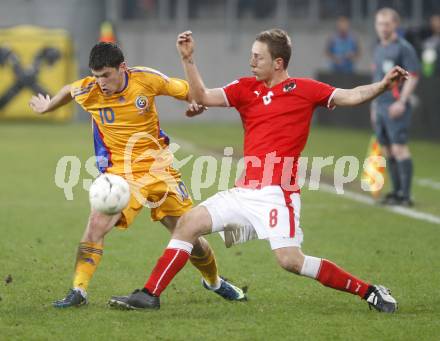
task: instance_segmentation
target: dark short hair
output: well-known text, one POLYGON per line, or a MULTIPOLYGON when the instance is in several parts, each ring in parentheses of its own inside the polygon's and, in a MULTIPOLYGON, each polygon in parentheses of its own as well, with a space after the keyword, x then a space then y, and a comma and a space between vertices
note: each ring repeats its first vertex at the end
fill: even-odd
POLYGON ((89 60, 89 68, 93 70, 100 70, 105 67, 109 67, 118 68, 121 63, 124 62, 124 56, 120 48, 116 44, 107 42, 99 42, 92 48, 90 53, 89 60))
POLYGON ((284 69, 287 69, 292 52, 292 45, 291 40, 287 33, 283 30, 279 29, 271 29, 264 31, 260 32, 256 37, 256 41, 262 42, 267 44, 269 51, 271 55, 272 59, 282 58, 284 65, 284 69))

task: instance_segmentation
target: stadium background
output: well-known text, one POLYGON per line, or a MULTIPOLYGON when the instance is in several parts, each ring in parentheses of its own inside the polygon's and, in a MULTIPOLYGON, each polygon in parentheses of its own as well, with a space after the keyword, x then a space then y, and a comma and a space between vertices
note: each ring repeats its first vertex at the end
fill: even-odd
MULTIPOLYGON (((215 236, 211 237, 225 275, 250 288, 251 301, 245 306, 222 303, 199 289, 194 269, 186 269, 164 296, 165 308, 158 314, 133 314, 110 311, 104 305, 109 295, 124 293, 141 284, 168 237, 163 229, 151 223, 145 213, 127 233, 113 232, 109 237, 104 260, 91 285, 92 303, 87 309, 62 312, 55 311, 49 306, 69 285, 75 247, 84 227, 88 210, 87 193, 78 185, 74 190, 75 200, 66 202, 62 190, 53 184, 56 163, 63 155, 77 155, 84 163, 93 150, 87 115, 76 106, 73 118, 66 124, 39 123, 39 119, 0 120, 0 278, 5 280, 0 286, 0 340, 97 339, 214 339, 222 336, 234 340, 304 339, 319 340, 372 339, 395 340, 436 340, 440 329, 438 253, 440 216, 440 150, 439 79, 422 79, 417 92, 418 107, 415 113, 412 148, 416 167, 414 193, 417 205, 415 209, 389 210, 374 206, 364 193, 359 193, 359 181, 349 186, 352 196, 338 196, 326 191, 303 191, 302 221, 306 229, 305 251, 331 258, 364 277, 387 282, 401 303, 401 310, 393 317, 374 314, 352 297, 329 292, 312 283, 291 276, 276 268, 268 247, 259 241, 226 251, 215 236)), ((373 27, 374 12, 380 7, 391 6, 402 14, 402 29, 416 36, 427 27, 429 15, 440 11, 440 0, 392 0, 277 0, 128 0, 1 0, 0 5, 0 29, 7 29, 22 24, 65 30, 73 46, 73 70, 78 78, 88 74, 87 62, 90 48, 99 38, 102 23, 109 20, 130 65, 146 65, 173 76, 184 77, 175 47, 176 34, 188 28, 194 32, 197 44, 196 59, 207 86, 220 86, 248 73, 249 49, 256 33, 274 26, 286 29, 293 39, 294 53, 289 69, 290 75, 323 78, 349 86, 369 81, 372 47, 376 39, 373 27), (356 74, 347 77, 328 73, 324 50, 326 41, 339 15, 348 15, 362 48, 356 74)), ((238 152, 241 147, 241 134, 238 116, 233 110, 211 109, 202 117, 192 120, 184 119, 185 104, 159 97, 158 106, 162 125, 183 147, 179 157, 189 154, 221 154, 225 145, 232 145, 238 152)), ((317 114, 305 156, 350 155, 364 158, 370 135, 367 105, 356 109, 317 114)), ((183 171, 185 180, 192 176, 190 164, 183 171)), ((324 180, 332 180, 332 169, 325 169, 324 180)), ((0 82, 8 70, 5 64, 0 66, 0 82)), ((205 198, 217 191, 213 186, 202 193, 205 198)), ((32 92, 25 88, 22 97, 29 97, 32 92)), ((91 178, 82 170, 81 179, 91 178)), ((29 110, 23 102, 23 111, 29 110)))

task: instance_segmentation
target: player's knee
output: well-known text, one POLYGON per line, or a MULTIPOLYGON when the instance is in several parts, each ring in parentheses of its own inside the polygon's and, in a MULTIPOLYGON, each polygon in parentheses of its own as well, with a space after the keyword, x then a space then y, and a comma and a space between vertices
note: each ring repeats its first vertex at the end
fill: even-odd
POLYGON ((284 269, 287 271, 297 274, 299 274, 301 270, 303 265, 303 261, 300 257, 296 257, 291 254, 281 254, 277 256, 277 258, 278 264, 284 269))
POLYGON ((181 216, 176 226, 175 233, 179 234, 183 234, 190 237, 196 238, 208 232, 207 229, 207 221, 206 216, 204 210, 206 210, 205 208, 201 209, 203 207, 196 207, 188 212, 181 216))
POLYGON ((190 211, 181 216, 173 233, 173 235, 183 236, 188 237, 195 238, 199 236, 199 230, 196 218, 196 216, 190 211))

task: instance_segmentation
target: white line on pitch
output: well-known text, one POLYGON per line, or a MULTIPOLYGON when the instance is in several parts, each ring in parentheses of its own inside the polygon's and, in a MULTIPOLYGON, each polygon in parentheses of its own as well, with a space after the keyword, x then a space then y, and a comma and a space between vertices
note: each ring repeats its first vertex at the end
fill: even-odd
POLYGON ((416 177, 415 182, 420 186, 426 187, 431 189, 440 190, 440 182, 432 179, 426 178, 417 178, 416 177))
MULTIPOLYGON (((418 211, 414 209, 400 206, 380 206, 380 208, 405 216, 424 221, 440 225, 440 217, 435 215, 423 212, 418 211)), ((377 206, 377 205, 374 199, 367 195, 362 194, 347 190, 344 190, 344 194, 342 196, 361 203, 367 204, 373 206, 377 206)), ((326 183, 321 183, 319 188, 329 193, 336 194, 334 187, 326 183)))

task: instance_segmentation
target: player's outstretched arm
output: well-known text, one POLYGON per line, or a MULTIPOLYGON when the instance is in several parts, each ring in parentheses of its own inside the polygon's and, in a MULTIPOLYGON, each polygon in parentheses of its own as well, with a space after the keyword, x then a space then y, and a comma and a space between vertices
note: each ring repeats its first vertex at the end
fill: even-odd
POLYGON ((52 111, 68 103, 72 100, 71 91, 70 93, 71 87, 70 85, 66 85, 54 96, 51 99, 49 95, 45 96, 41 94, 34 96, 30 99, 29 104, 33 111, 38 112, 36 113, 43 114, 52 111))
POLYGON ((190 88, 190 97, 200 105, 209 106, 227 106, 227 104, 221 88, 210 89, 206 88, 200 75, 193 58, 194 46, 194 41, 191 31, 187 31, 178 35, 176 46, 180 54, 182 63, 190 88))
POLYGON ((402 82, 409 78, 408 72, 399 66, 395 66, 388 72, 380 82, 370 84, 356 87, 352 89, 337 89, 332 99, 331 105, 342 106, 354 106, 368 101, 373 99, 392 87, 393 84, 402 82))

